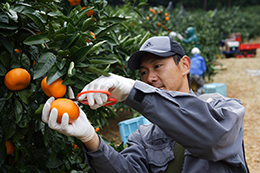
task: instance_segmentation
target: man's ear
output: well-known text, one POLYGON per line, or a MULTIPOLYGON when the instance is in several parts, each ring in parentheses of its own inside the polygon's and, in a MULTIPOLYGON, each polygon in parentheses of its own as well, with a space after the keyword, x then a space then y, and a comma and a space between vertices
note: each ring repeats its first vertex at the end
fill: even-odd
POLYGON ((180 65, 182 72, 183 75, 188 75, 190 71, 190 68, 191 62, 189 57, 185 55, 185 57, 184 55, 180 61, 180 65))

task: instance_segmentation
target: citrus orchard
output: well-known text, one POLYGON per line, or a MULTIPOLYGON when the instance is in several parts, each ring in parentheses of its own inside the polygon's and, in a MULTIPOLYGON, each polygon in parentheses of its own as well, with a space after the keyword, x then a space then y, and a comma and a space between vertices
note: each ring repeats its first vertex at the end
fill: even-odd
POLYGON ((52 97, 59 98, 60 98, 64 96, 67 90, 65 85, 62 84, 63 80, 61 79, 60 78, 48 85, 47 84, 47 75, 41 82, 41 87, 45 94, 49 97, 54 96, 52 97))
POLYGON ((16 68, 11 70, 5 75, 4 82, 5 86, 10 90, 15 91, 21 90, 25 88, 30 84, 31 78, 31 77, 28 71, 22 68, 16 68))
POLYGON ((80 111, 78 107, 74 102, 69 99, 65 98, 61 98, 57 99, 51 103, 51 111, 54 107, 55 108, 58 110, 58 114, 57 121, 60 122, 61 122, 62 117, 64 113, 67 113, 69 116, 69 123, 71 123, 73 122, 79 117, 80 111))

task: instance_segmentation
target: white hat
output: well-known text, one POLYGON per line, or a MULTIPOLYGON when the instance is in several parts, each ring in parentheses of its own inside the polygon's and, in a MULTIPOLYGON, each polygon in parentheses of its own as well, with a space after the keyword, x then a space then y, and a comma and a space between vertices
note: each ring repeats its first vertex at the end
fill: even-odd
POLYGON ((200 54, 200 50, 196 47, 194 47, 191 51, 192 54, 200 54))

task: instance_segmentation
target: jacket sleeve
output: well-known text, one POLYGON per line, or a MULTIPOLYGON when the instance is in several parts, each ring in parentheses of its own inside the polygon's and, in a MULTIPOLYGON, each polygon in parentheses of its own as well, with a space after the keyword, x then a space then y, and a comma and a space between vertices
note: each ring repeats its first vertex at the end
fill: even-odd
POLYGON ((147 173, 149 172, 147 168, 148 166, 146 154, 145 150, 143 149, 142 145, 137 145, 137 143, 132 142, 132 145, 129 146, 120 153, 118 152, 113 148, 105 143, 103 139, 100 137, 100 145, 98 150, 94 151, 87 151, 87 147, 84 147, 85 157, 85 162, 91 167, 93 172, 98 173, 147 173))
POLYGON ((239 100, 223 97, 219 95, 215 97, 210 97, 205 101, 192 94, 173 91, 167 91, 158 89, 139 81, 137 81, 134 86, 125 103, 145 116, 148 120, 157 125, 170 137, 178 142, 182 145, 195 156, 212 161, 219 161, 233 156, 241 152, 242 141, 243 137, 243 118, 246 111, 239 100))

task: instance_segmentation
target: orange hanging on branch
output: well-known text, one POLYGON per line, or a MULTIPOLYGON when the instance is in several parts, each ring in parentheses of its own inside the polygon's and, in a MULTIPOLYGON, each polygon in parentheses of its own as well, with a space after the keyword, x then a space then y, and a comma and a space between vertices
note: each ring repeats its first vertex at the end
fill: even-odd
POLYGON ((67 0, 69 1, 71 6, 75 6, 79 4, 81 1, 82 0, 67 0))
POLYGON ((54 96, 52 97, 59 98, 60 98, 64 96, 67 90, 65 85, 62 84, 63 80, 61 79, 60 78, 48 85, 47 84, 47 75, 41 82, 41 87, 45 94, 49 97, 54 96))
POLYGON ((26 70, 22 68, 16 68, 11 70, 5 75, 4 82, 5 86, 10 90, 15 91, 21 90, 25 88, 30 84, 31 78, 31 77, 27 70, 26 70))

